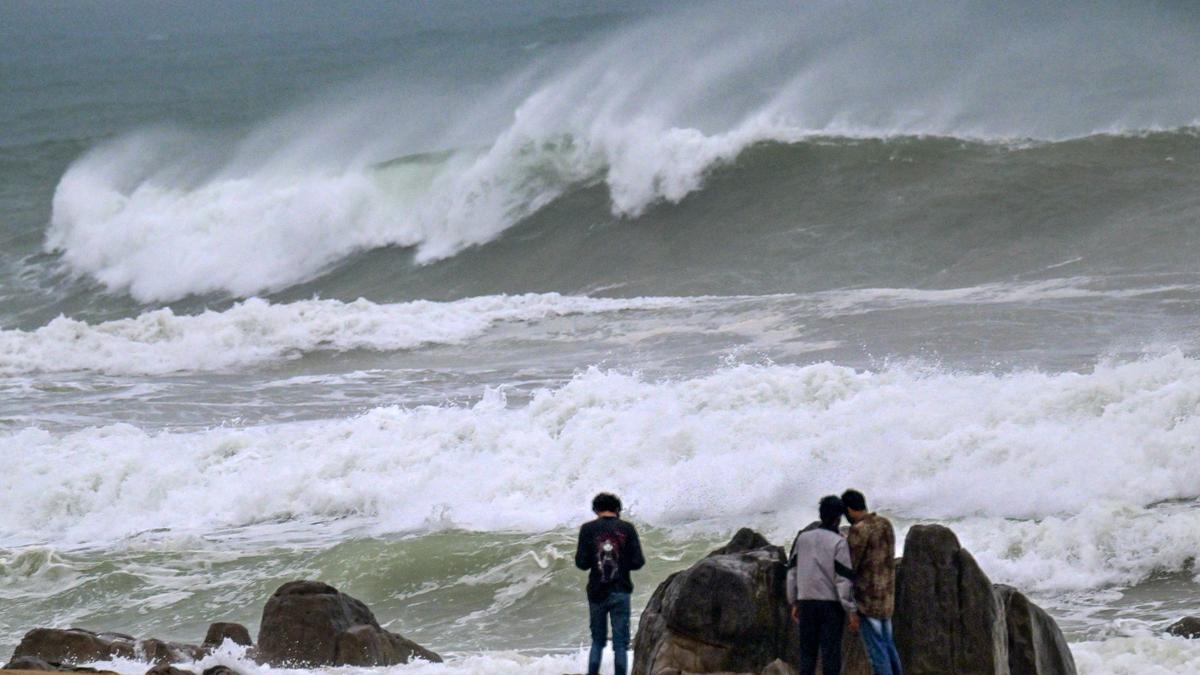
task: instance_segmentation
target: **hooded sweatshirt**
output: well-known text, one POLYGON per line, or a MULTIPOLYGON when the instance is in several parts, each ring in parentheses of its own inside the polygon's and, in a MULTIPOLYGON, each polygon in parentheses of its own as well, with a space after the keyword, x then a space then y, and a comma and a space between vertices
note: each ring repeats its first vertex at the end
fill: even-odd
POLYGON ((789 560, 787 582, 787 598, 790 605, 803 600, 838 601, 847 612, 856 612, 853 574, 848 543, 838 532, 820 527, 801 532, 796 539, 789 560))

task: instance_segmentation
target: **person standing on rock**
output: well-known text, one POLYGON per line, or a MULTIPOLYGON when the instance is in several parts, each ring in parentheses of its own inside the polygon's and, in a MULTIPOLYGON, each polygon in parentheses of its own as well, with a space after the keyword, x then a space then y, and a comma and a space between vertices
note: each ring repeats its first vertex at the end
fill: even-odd
POLYGON ((848 542, 855 573, 854 594, 860 616, 861 636, 875 675, 902 675, 900 659, 894 642, 892 620, 895 590, 895 534, 889 520, 868 511, 864 495, 856 490, 847 490, 841 497, 848 519, 852 524, 848 536, 848 542))
POLYGON ((633 525, 620 519, 622 504, 618 497, 609 493, 600 493, 593 498, 592 509, 598 518, 582 525, 579 535, 575 563, 579 569, 589 571, 587 590, 592 643, 588 663, 588 675, 598 675, 611 619, 615 675, 626 675, 628 651, 630 640, 631 595, 633 588, 630 573, 643 567, 644 559, 637 531, 633 525))
POLYGON ((853 587, 854 576, 847 541, 838 531, 844 508, 841 500, 833 495, 822 498, 819 504, 820 525, 804 529, 796 538, 788 561, 787 594, 793 620, 798 623, 800 639, 799 675, 815 675, 819 655, 824 675, 839 675, 842 665, 841 646, 844 626, 848 615, 851 630, 858 630, 853 587))

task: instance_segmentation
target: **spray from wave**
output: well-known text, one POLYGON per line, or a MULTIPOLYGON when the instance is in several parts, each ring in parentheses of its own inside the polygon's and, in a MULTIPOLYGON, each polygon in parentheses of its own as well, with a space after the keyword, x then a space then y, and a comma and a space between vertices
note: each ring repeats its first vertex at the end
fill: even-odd
POLYGON ((677 202, 702 187, 707 172, 763 140, 791 142, 817 135, 882 137, 925 134, 980 139, 1053 139, 1193 125, 1200 78, 1190 65, 1200 59, 1196 44, 1169 11, 1104 6, 1082 17, 1063 10, 920 3, 886 8, 862 2, 815 2, 802 5, 694 6, 534 59, 486 92, 456 97, 456 82, 419 82, 402 77, 333 93, 346 101, 303 107, 244 133, 160 129, 137 132, 97 147, 70 167, 57 188, 47 244, 74 270, 145 302, 213 292, 243 296, 284 288, 315 276, 355 252, 386 246, 415 247, 418 262, 438 260, 494 237, 576 187, 603 183, 614 215, 634 219, 659 201, 677 202))

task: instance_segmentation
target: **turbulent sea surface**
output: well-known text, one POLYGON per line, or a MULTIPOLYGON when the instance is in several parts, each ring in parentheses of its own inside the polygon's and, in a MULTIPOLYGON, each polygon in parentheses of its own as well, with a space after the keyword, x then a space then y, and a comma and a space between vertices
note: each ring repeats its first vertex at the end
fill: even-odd
MULTIPOLYGON (((319 577, 368 602, 386 625, 449 657, 447 664, 397 667, 395 673, 578 672, 587 635, 581 574, 572 567, 574 535, 596 490, 620 492, 650 554, 634 597, 639 608, 661 580, 749 525, 782 542, 812 517, 819 496, 857 486, 900 528, 931 521, 951 524, 994 580, 1021 586, 1061 621, 1083 673, 1191 673, 1200 670, 1200 645, 1162 635, 1167 624, 1200 604, 1200 68, 1200 13, 1188 2, 1104 3, 1069 11, 1048 3, 689 2, 369 3, 12 3, 0 5, 0 533, 0 653, 34 625, 79 626, 196 642, 210 621, 256 622, 266 596, 287 579, 319 577)), ((212 658, 260 672, 232 651, 212 658)))

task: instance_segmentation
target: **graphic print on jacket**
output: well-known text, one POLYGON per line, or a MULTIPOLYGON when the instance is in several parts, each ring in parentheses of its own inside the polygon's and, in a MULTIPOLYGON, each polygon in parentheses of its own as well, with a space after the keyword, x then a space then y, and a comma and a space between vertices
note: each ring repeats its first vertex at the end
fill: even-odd
POLYGON ((599 581, 604 584, 610 584, 620 579, 621 563, 621 552, 626 538, 623 532, 617 531, 611 531, 599 535, 596 539, 596 566, 599 573, 599 581))

